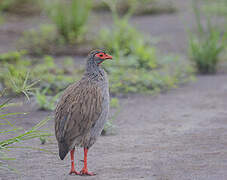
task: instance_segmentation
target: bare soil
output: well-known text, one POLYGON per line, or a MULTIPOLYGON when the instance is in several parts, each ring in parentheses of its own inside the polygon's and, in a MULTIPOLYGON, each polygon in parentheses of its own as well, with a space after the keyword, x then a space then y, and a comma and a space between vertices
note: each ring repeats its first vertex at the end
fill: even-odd
MULTIPOLYGON (((214 76, 204 76, 198 77, 198 81, 164 94, 153 96, 143 95, 135 95, 121 100, 121 111, 114 123, 116 126, 115 131, 115 135, 100 137, 96 144, 92 147, 89 153, 89 168, 98 174, 94 177, 69 176, 70 162, 69 156, 63 161, 59 160, 57 146, 54 136, 44 145, 40 145, 40 140, 33 140, 22 145, 36 148, 43 148, 55 154, 41 152, 37 150, 18 149, 10 151, 10 155, 18 159, 10 163, 11 166, 16 168, 21 174, 17 174, 6 172, 0 175, 0 179, 4 180, 13 179, 60 179, 123 179, 176 180, 217 180, 225 180, 227 176, 227 114, 226 110, 227 104, 227 87, 226 83, 227 75, 222 74, 214 76)), ((21 109, 16 109, 19 111, 32 111, 26 118, 21 118, 16 122, 22 126, 27 128, 31 127, 44 118, 48 113, 40 112, 36 111, 27 104, 21 109)), ((79 148, 76 154, 77 169, 82 168, 82 161, 83 157, 82 150, 79 148)), ((53 133, 53 121, 51 120, 48 126, 53 133)))
MULTIPOLYGON (((89 151, 88 164, 90 170, 98 174, 93 177, 72 176, 68 175, 70 168, 70 160, 68 155, 62 162, 58 156, 58 149, 54 136, 49 139, 46 144, 40 146, 40 140, 37 139, 23 143, 22 146, 31 146, 35 149, 12 149, 8 154, 17 159, 10 162, 10 166, 15 168, 20 172, 17 174, 12 172, 0 171, 0 180, 7 180, 19 179, 28 180, 38 180, 45 179, 49 180, 78 179, 100 180, 117 179, 124 180, 128 179, 165 180, 227 180, 227 113, 226 109, 227 105, 227 73, 218 73, 217 75, 209 76, 198 76, 196 81, 159 95, 130 95, 126 98, 120 99, 121 110, 117 118, 114 122, 115 128, 115 134, 108 136, 101 136, 97 142, 89 151), (43 148, 53 153, 42 152, 34 148, 43 148)), ((147 33, 166 37, 159 46, 165 52, 180 52, 185 54, 186 50, 186 36, 184 22, 179 20, 184 16, 191 18, 185 9, 186 5, 180 1, 178 5, 183 9, 176 14, 156 16, 134 17, 133 22, 147 33)), ((52 116, 52 112, 45 112, 37 111, 36 107, 24 102, 23 107, 13 107, 8 111, 25 112, 31 112, 25 116, 18 116, 16 124, 26 129, 30 128, 49 115, 52 116)), ((0 29, 0 40, 5 43, 0 43, 0 48, 11 49, 15 49, 12 44, 14 35, 8 35, 9 41, 5 35, 9 32, 2 27, 0 29)), ((76 166, 77 170, 81 170, 83 163, 83 154, 82 149, 77 149, 76 154, 76 166)), ((22 22, 17 21, 13 23, 6 23, 5 28, 11 25, 16 33, 14 27, 20 29, 20 23, 24 26, 22 22)), ((54 133, 53 127, 54 123, 52 119, 48 124, 45 129, 54 133)), ((16 39, 18 35, 14 33, 16 39)))

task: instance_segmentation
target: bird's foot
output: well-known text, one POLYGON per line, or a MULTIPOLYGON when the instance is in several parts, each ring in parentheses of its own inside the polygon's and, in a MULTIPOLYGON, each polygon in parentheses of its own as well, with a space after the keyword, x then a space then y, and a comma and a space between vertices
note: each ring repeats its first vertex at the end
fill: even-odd
POLYGON ((75 175, 80 175, 82 173, 75 171, 77 170, 74 170, 72 169, 69 174, 70 175, 74 174, 75 175))
POLYGON ((83 176, 95 176, 96 174, 92 172, 88 172, 88 170, 83 168, 80 172, 80 175, 83 176))

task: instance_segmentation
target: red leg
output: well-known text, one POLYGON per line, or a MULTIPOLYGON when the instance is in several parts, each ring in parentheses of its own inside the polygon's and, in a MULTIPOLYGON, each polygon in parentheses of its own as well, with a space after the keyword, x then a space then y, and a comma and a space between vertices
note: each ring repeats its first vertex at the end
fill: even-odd
POLYGON ((97 174, 90 172, 88 172, 87 163, 87 157, 88 149, 86 148, 84 148, 84 166, 82 170, 80 171, 80 175, 82 175, 93 176, 97 174))
POLYGON ((75 149, 74 149, 70 151, 71 163, 71 170, 69 174, 71 175, 72 174, 79 175, 80 173, 75 170, 74 157, 74 153, 75 149))

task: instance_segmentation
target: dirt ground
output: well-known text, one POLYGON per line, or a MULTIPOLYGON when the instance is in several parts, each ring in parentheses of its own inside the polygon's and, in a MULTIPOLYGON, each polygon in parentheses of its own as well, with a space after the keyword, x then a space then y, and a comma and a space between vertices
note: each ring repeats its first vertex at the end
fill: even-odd
MULTIPOLYGON (((69 156, 62 162, 57 155, 57 146, 54 137, 46 144, 41 147, 56 154, 45 153, 38 150, 13 150, 9 153, 18 159, 9 164, 21 172, 20 174, 6 173, 0 175, 2 180, 15 179, 23 179, 27 180, 32 179, 49 179, 47 180, 62 179, 121 179, 176 180, 225 180, 227 176, 227 123, 226 119, 227 115, 226 109, 227 105, 227 88, 226 81, 227 75, 222 74, 214 76, 204 76, 198 77, 198 81, 164 94, 153 96, 147 96, 135 95, 121 100, 121 111, 115 122, 115 135, 100 137, 96 144, 92 147, 89 153, 89 168, 98 174, 94 177, 69 176, 70 163, 69 156)), ((26 106, 22 108, 32 112, 25 118, 21 118, 20 126, 30 127, 46 116, 47 113, 37 112, 26 106)), ((82 168, 82 162, 83 156, 82 151, 80 148, 76 154, 77 169, 82 168)), ((40 140, 32 140, 31 142, 27 142, 22 146, 31 146, 40 148, 40 140)), ((53 133, 53 120, 48 124, 53 133)))
MULTIPOLYGON (((196 81, 172 90, 166 93, 153 96, 149 95, 131 95, 120 100, 121 110, 117 118, 114 122, 115 128, 115 134, 108 136, 101 136, 97 142, 90 150, 88 160, 88 166, 90 170, 96 172, 97 176, 91 177, 69 176, 70 164, 69 155, 65 160, 61 161, 57 155, 58 151, 56 141, 54 137, 50 138, 45 145, 40 145, 40 140, 34 140, 24 143, 23 146, 31 146, 35 148, 44 148, 52 153, 39 152, 39 150, 21 149, 14 149, 10 151, 10 155, 18 160, 11 161, 10 165, 18 170, 19 174, 8 172, 0 173, 0 180, 7 180, 19 179, 28 180, 65 180, 79 179, 100 180, 116 179, 123 180, 143 179, 150 180, 227 180, 227 113, 226 109, 227 105, 227 73, 218 73, 217 75, 211 76, 198 76, 196 81)), ((192 19, 189 12, 184 9, 187 5, 179 2, 179 6, 184 7, 176 14, 156 16, 134 17, 132 21, 134 23, 145 32, 154 35, 165 37, 158 45, 165 52, 176 52, 185 54, 187 45, 186 44, 185 21, 181 20, 184 17, 192 19)), ((31 112, 24 117, 19 116, 16 124, 27 129, 33 126, 48 115, 53 116, 51 112, 43 112, 37 111, 35 107, 30 104, 26 103, 21 107, 9 109, 10 111, 31 112)), ((6 29, 11 26, 16 28, 15 23, 26 23, 16 21, 11 24, 9 23, 0 28, 0 40, 7 43, 0 43, 1 51, 14 48, 13 43, 13 36, 8 42, 5 33, 9 33, 6 29)), ((77 170, 81 170, 82 166, 83 153, 81 148, 76 151, 76 166, 77 170)), ((53 133, 53 119, 47 125, 46 129, 53 133)), ((18 35, 14 33, 15 28, 12 33, 17 37, 18 35)), ((36 24, 33 20, 33 25, 26 25, 31 26, 36 24)))

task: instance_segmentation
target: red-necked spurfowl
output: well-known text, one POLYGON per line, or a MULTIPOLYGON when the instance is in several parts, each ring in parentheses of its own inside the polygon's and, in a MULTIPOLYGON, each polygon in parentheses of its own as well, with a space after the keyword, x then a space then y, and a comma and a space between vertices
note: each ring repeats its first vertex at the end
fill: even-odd
POLYGON ((81 80, 69 86, 63 93, 56 107, 55 112, 55 133, 57 141, 58 141, 59 153, 60 158, 63 160, 69 151, 71 156, 71 169, 70 174, 83 175, 95 175, 94 173, 88 172, 87 165, 87 156, 88 150, 95 142, 98 136, 100 135, 105 123, 107 119, 109 108, 109 93, 108 80, 106 72, 101 68, 101 63, 108 59, 112 59, 112 57, 101 50, 96 50, 91 52, 88 56, 85 72, 81 80), (74 156, 75 146, 84 148, 84 165, 83 169, 79 173, 75 169, 74 160, 74 156))

